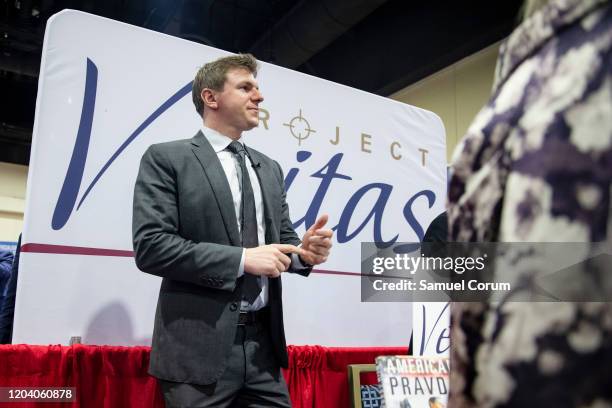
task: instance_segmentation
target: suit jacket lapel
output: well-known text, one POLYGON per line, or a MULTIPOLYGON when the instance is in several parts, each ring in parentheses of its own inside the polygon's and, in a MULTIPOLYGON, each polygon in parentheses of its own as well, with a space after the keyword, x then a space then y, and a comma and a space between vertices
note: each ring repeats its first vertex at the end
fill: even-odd
POLYGON ((274 222, 273 214, 276 214, 271 210, 274 208, 273 204, 275 199, 278 200, 278 197, 274 197, 272 184, 276 178, 269 167, 265 165, 259 156, 258 152, 251 149, 247 145, 245 147, 250 157, 257 161, 257 165, 253 166, 261 188, 262 198, 264 209, 264 219, 266 226, 266 245, 274 242, 273 234, 274 222))
POLYGON ((208 179, 222 216, 225 227, 232 244, 236 246, 241 246, 241 241, 237 225, 237 217, 234 210, 233 199, 229 184, 226 176, 216 153, 206 138, 200 130, 192 140, 192 149, 196 157, 200 163, 208 179))

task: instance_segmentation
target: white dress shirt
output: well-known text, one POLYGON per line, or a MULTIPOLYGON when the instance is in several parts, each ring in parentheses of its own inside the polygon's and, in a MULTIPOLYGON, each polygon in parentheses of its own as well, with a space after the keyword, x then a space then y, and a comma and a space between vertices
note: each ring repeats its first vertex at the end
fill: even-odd
MULTIPOLYGON (((241 177, 240 165, 234 154, 226 149, 232 141, 232 139, 214 130, 204 126, 202 130, 204 135, 207 139, 216 153, 226 176, 231 190, 236 217, 236 221, 239 233, 241 233, 240 216, 241 196, 241 185, 239 177, 241 177)), ((254 194, 255 207, 256 211, 257 231, 259 245, 265 245, 265 224, 263 220, 263 205, 261 189, 258 178, 248 155, 245 155, 245 162, 254 194)), ((262 290, 257 298, 251 305, 243 301, 241 307, 241 311, 253 311, 258 310, 266 306, 268 302, 268 278, 261 275, 261 284, 262 290)), ((243 250, 242 256, 237 276, 240 277, 244 274, 245 250, 243 250)), ((243 144, 242 138, 237 141, 243 144)))

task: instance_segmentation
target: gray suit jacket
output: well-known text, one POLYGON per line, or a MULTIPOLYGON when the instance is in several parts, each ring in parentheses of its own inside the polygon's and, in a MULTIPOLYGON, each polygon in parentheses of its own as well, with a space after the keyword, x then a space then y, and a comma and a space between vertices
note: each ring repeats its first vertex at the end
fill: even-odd
MULTIPOLYGON (((237 277, 242 251, 230 187, 216 153, 202 133, 198 132, 194 138, 153 145, 142 156, 134 193, 133 210, 133 236, 136 264, 142 271, 163 277, 156 312, 149 373, 164 380, 197 384, 209 384, 215 382, 225 370, 225 364, 235 336, 242 290, 242 279, 237 277)), ((283 175, 279 164, 254 149, 247 148, 253 162, 259 164, 256 169, 262 192, 266 230, 266 243, 286 243, 299 245, 300 241, 292 226, 285 197, 283 175)), ((283 322, 280 278, 269 279, 270 332, 278 362, 283 368, 288 365, 283 322)), ((290 270, 307 276, 311 268, 300 269, 294 267, 290 270)))

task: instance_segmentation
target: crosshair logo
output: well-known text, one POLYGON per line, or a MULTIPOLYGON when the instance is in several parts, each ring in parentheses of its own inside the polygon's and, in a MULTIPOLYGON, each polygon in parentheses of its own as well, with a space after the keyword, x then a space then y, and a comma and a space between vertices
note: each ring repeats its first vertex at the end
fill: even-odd
POLYGON ((316 133, 316 130, 312 129, 309 123, 302 115, 302 111, 300 108, 299 114, 291 119, 289 123, 285 123, 282 125, 289 127, 292 136, 298 140, 298 146, 301 146, 301 142, 310 136, 310 133, 316 133))

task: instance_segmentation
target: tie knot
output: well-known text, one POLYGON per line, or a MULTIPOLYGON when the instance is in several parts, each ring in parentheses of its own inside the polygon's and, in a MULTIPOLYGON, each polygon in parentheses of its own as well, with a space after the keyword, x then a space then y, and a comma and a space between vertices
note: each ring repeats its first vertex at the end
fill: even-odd
POLYGON ((232 141, 228 147, 226 148, 232 153, 240 155, 241 157, 245 155, 245 150, 243 146, 240 142, 236 141, 232 141))

